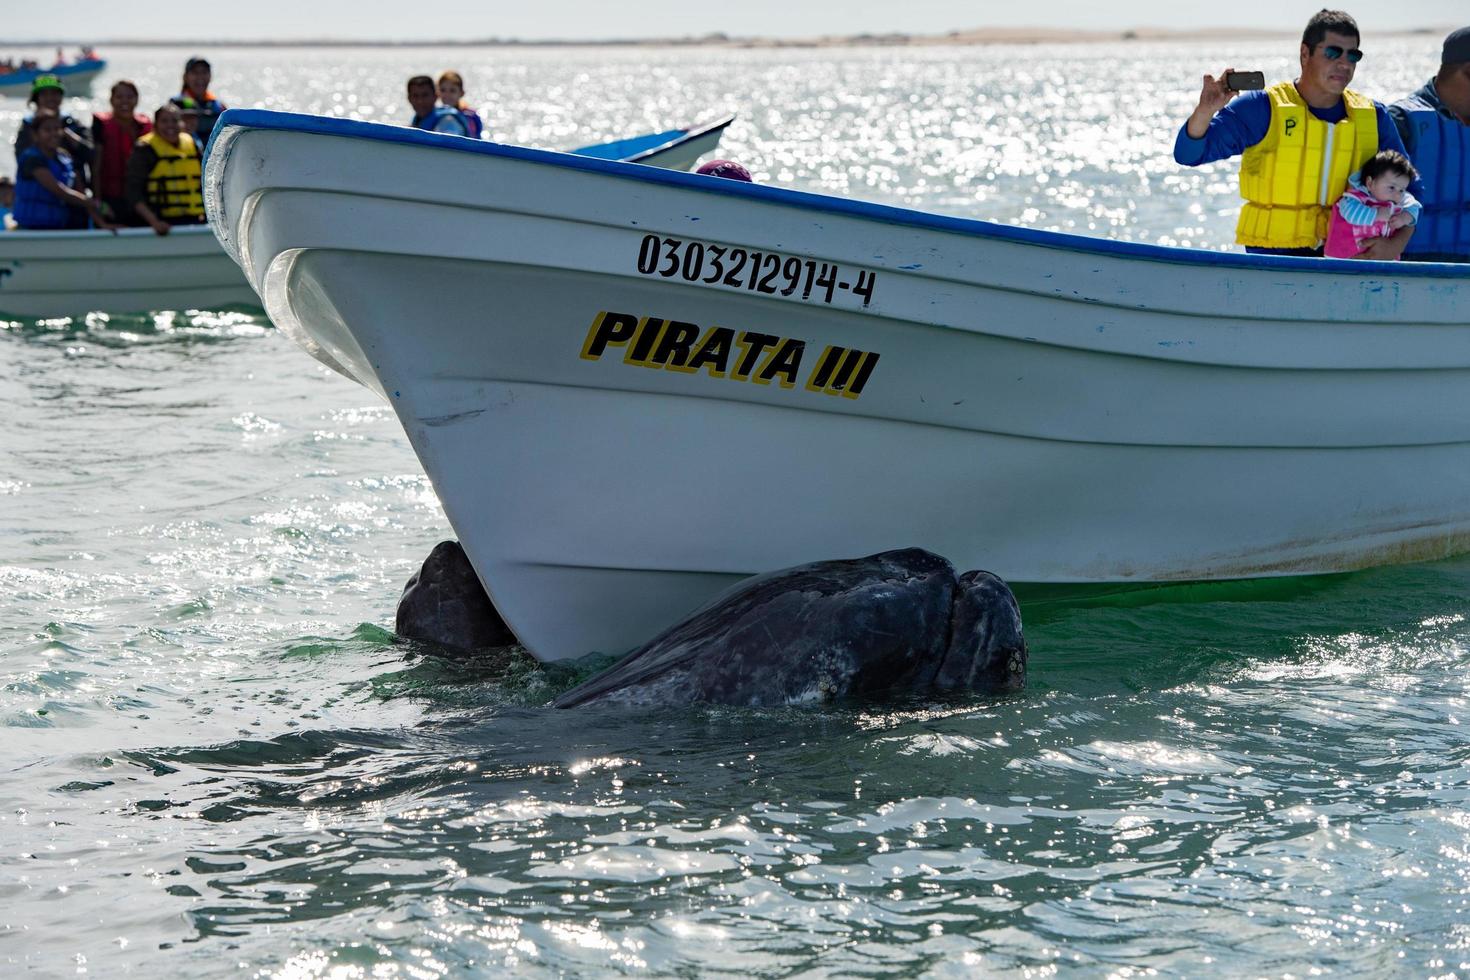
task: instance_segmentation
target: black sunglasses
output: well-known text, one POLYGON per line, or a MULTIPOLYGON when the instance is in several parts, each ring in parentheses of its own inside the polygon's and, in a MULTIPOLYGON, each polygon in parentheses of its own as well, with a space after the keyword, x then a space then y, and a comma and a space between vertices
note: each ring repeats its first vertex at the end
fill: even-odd
POLYGON ((1355 64, 1362 60, 1363 52, 1359 49, 1345 49, 1336 45, 1324 45, 1321 52, 1328 61, 1335 61, 1345 55, 1349 63, 1355 64))

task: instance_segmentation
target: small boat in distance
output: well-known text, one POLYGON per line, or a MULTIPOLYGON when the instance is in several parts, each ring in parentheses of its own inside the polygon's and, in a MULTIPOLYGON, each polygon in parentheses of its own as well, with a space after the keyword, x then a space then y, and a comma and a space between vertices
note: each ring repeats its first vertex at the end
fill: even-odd
POLYGON ((54 75, 62 81, 69 95, 86 94, 92 82, 107 66, 106 59, 92 58, 49 68, 29 68, 0 73, 0 95, 24 100, 28 98, 36 78, 43 75, 54 75))
MULTIPOLYGON (((90 312, 133 313, 174 309, 216 309, 226 306, 259 307, 259 300, 234 261, 227 256, 208 227, 175 227, 168 236, 158 237, 149 229, 127 229, 115 235, 104 231, 0 231, 0 317, 41 318, 83 315, 90 312)), ((598 159, 624 159, 650 166, 687 170, 704 154, 713 150, 734 117, 727 116, 705 125, 659 132, 584 147, 570 152, 598 159)))
POLYGON ((1195 581, 1325 573, 1442 557, 1470 549, 1470 267, 1230 254, 1087 238, 350 121, 263 111, 235 111, 222 116, 204 180, 209 219, 279 327, 322 363, 378 393, 394 408, 491 600, 532 653, 547 660, 623 651, 648 639, 743 576, 819 559, 918 545, 1019 584, 1195 581))

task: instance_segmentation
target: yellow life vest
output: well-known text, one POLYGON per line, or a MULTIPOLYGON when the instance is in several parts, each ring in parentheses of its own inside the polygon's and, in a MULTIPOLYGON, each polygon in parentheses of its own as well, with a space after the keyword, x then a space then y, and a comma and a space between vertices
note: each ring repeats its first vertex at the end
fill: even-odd
POLYGON ((159 217, 165 220, 184 217, 202 217, 204 213, 200 151, 194 137, 188 133, 181 133, 178 146, 171 145, 155 131, 139 139, 138 144, 148 146, 157 154, 157 161, 147 176, 146 201, 159 217))
POLYGON ((1266 91, 1271 101, 1271 119, 1266 137, 1243 152, 1239 189, 1245 201, 1237 226, 1237 242, 1247 246, 1278 248, 1315 247, 1325 239, 1332 206, 1346 188, 1348 177, 1378 152, 1378 116, 1371 99, 1350 90, 1344 92, 1347 115, 1334 125, 1314 117, 1292 81, 1277 83, 1266 91))

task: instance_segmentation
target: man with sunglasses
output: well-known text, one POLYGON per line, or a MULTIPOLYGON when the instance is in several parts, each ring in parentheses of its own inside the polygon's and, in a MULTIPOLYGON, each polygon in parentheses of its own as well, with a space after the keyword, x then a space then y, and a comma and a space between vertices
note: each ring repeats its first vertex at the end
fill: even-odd
MULTIPOLYGON (((1192 167, 1242 154, 1240 189, 1244 202, 1235 239, 1252 253, 1321 256, 1332 207, 1347 187, 1348 177, 1383 148, 1404 152, 1400 135, 1384 106, 1348 88, 1362 55, 1358 25, 1346 12, 1323 9, 1308 22, 1300 46, 1300 74, 1295 81, 1282 81, 1263 90, 1237 94, 1226 85, 1229 68, 1218 79, 1205 74, 1199 103, 1177 136, 1174 154, 1178 163, 1192 167)), ((1410 225, 1385 238, 1374 239, 1359 257, 1383 260, 1398 259, 1414 230, 1410 225)))
POLYGON ((1470 26, 1454 31, 1445 39, 1439 72, 1414 94, 1388 107, 1421 176, 1422 191, 1415 195, 1424 207, 1417 228, 1404 255, 1405 260, 1470 262, 1470 26))

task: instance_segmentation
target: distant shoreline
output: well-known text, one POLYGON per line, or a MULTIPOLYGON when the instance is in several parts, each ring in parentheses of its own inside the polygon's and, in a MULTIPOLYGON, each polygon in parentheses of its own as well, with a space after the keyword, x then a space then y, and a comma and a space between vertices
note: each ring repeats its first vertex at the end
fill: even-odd
MULTIPOLYGON (((474 40, 452 39, 406 41, 325 39, 271 40, 54 39, 8 42, 6 48, 73 47, 86 43, 96 48, 164 47, 198 49, 240 47, 286 48, 415 48, 426 47, 479 48, 698 47, 756 49, 866 47, 964 46, 998 44, 1094 43, 1136 41, 1249 40, 1295 37, 1297 32, 1285 30, 1217 27, 1182 30, 1142 28, 1114 31, 1094 31, 1040 28, 981 28, 937 34, 873 33, 796 38, 738 37, 718 33, 695 37, 576 40, 562 39, 523 40, 492 37, 474 40)), ((1441 37, 1453 28, 1421 27, 1374 35, 1441 37)))

